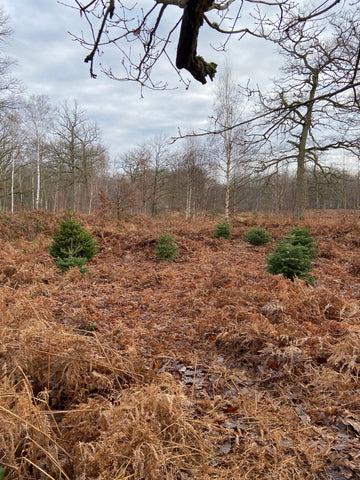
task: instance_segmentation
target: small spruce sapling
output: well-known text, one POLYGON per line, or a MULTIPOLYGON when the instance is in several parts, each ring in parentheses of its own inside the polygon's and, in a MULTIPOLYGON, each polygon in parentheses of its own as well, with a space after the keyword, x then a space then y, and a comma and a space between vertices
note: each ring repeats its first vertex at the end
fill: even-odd
POLYGON ((314 284, 314 277, 308 273, 312 271, 312 261, 316 255, 315 245, 313 239, 310 237, 312 242, 304 241, 305 245, 301 244, 304 237, 295 234, 299 232, 292 229, 293 234, 285 236, 285 239, 277 244, 273 253, 269 255, 266 261, 267 264, 266 271, 274 275, 281 274, 286 278, 288 278, 293 281, 297 277, 302 279, 311 284, 314 284))
POLYGON ((173 236, 166 230, 162 235, 159 236, 156 246, 155 253, 158 260, 162 260, 171 261, 175 259, 178 255, 178 248, 176 244, 173 236))
POLYGON ((221 238, 230 239, 232 235, 232 232, 230 224, 226 221, 223 221, 216 224, 215 229, 215 238, 221 238))
POLYGON ((270 235, 264 228, 260 227, 255 227, 249 231, 243 236, 243 240, 246 242, 250 243, 252 245, 257 246, 264 245, 272 240, 272 238, 270 235))
POLYGON ((71 267, 78 267, 81 273, 83 273, 83 274, 87 272, 87 268, 83 266, 87 263, 87 259, 83 257, 69 257, 67 258, 62 258, 64 259, 59 258, 55 261, 55 265, 62 271, 66 271, 71 267))
POLYGON ((300 245, 306 248, 309 255, 311 259, 315 259, 317 255, 317 250, 315 242, 313 238, 309 234, 309 230, 303 227, 298 226, 291 229, 290 235, 284 236, 284 239, 288 242, 294 245, 300 245))
POLYGON ((54 233, 53 238, 53 242, 50 247, 49 252, 54 259, 56 264, 60 270, 65 271, 72 267, 79 267, 81 272, 85 273, 87 269, 83 267, 87 262, 89 260, 95 256, 97 250, 96 243, 91 234, 90 234, 83 228, 81 223, 74 220, 74 213, 68 213, 69 218, 61 222, 59 232, 54 233))

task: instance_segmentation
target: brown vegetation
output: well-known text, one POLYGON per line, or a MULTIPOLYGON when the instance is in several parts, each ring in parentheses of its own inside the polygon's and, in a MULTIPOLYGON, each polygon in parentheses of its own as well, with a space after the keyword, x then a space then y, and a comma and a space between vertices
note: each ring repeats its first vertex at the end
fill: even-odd
POLYGON ((60 217, 40 211, 16 216, 1 214, 0 305, 0 467, 6 468, 6 479, 136 480, 235 479, 325 479, 336 480, 360 478, 360 398, 359 394, 360 344, 360 282, 359 265, 360 223, 358 214, 309 214, 303 223, 316 240, 319 252, 313 271, 316 282, 314 286, 265 273, 264 261, 276 242, 297 223, 290 218, 245 214, 232 221, 232 240, 214 239, 215 219, 188 223, 174 216, 156 220, 138 216, 119 223, 90 216, 81 219, 98 241, 98 253, 83 276, 75 269, 60 275, 47 251, 60 217), (156 237, 169 228, 179 247, 179 257, 173 262, 157 262, 155 252, 156 237), (264 247, 253 247, 242 241, 243 234, 256 224, 266 228, 274 240, 264 247))

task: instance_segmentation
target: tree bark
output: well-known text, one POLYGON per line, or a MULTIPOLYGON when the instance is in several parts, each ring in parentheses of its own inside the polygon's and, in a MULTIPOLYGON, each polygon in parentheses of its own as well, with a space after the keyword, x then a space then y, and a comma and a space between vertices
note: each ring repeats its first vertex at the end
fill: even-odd
POLYGON ((205 85, 207 75, 212 80, 216 72, 217 65, 211 62, 207 63, 201 56, 197 55, 197 44, 200 27, 202 26, 204 13, 208 10, 214 2, 214 0, 188 0, 184 9, 179 40, 177 50, 176 66, 180 69, 184 68, 189 71, 194 78, 205 85))
POLYGON ((41 178, 40 168, 41 160, 41 156, 40 139, 37 133, 37 140, 36 138, 37 144, 37 150, 36 171, 36 178, 37 176, 36 190, 35 209, 39 209, 40 203, 40 198, 41 178))
POLYGON ((318 83, 319 70, 314 70, 312 76, 312 87, 309 96, 309 100, 302 128, 299 145, 297 160, 296 194, 295 212, 295 216, 302 219, 305 207, 306 189, 306 181, 305 183, 306 170, 305 166, 306 160, 306 145, 311 125, 314 100, 318 83))
POLYGON ((15 173, 15 162, 14 155, 11 161, 11 212, 13 215, 14 211, 14 191, 15 173))

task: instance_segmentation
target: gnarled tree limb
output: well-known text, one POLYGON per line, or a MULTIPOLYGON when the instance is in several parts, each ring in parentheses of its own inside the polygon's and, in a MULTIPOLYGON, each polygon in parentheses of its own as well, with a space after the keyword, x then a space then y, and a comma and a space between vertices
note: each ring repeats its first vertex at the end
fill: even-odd
POLYGON ((197 44, 200 27, 202 26, 204 18, 204 13, 212 7, 214 0, 188 0, 183 14, 180 34, 177 51, 176 66, 180 69, 184 68, 189 71, 194 78, 204 84, 206 83, 206 75, 212 80, 216 72, 216 63, 207 63, 201 56, 197 55, 197 44))

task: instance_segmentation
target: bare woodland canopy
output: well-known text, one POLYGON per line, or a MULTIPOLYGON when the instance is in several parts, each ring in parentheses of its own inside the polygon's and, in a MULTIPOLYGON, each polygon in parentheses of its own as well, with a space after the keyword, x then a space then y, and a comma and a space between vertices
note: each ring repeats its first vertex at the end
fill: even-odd
MULTIPOLYGON (((83 33, 71 35, 88 51, 83 55, 94 78, 101 71, 114 80, 132 81, 154 90, 170 88, 180 80, 187 88, 192 80, 205 83, 214 76, 218 79, 212 121, 204 135, 205 143, 184 142, 175 153, 168 150, 168 139, 161 136, 145 142, 131 152, 125 152, 116 160, 118 169, 112 176, 106 168, 109 160, 98 130, 75 103, 54 111, 46 98, 31 97, 15 112, 6 106, 16 85, 8 81, 9 61, 3 60, 0 86, 3 109, 1 132, 0 206, 13 210, 18 205, 54 209, 70 206, 90 211, 100 192, 103 200, 108 196, 120 217, 125 210, 154 214, 168 208, 186 212, 187 218, 203 211, 224 212, 268 208, 281 209, 293 208, 300 217, 305 208, 320 207, 360 206, 360 162, 357 173, 340 171, 339 152, 349 152, 357 162, 360 157, 359 110, 360 9, 358 1, 347 0, 294 2, 290 0, 231 0, 218 2, 211 0, 145 0, 141 2, 114 0, 63 0, 64 4, 81 14, 79 29, 83 33), (244 51, 243 36, 252 36, 275 45, 282 59, 281 74, 268 92, 262 92, 255 85, 240 86, 213 62, 211 47, 225 52, 229 46, 240 58, 244 51), (329 153, 336 157, 335 166, 326 164, 323 155, 329 153), (243 115, 241 96, 251 105, 243 115), (208 144, 209 133, 216 133, 208 144)), ((10 34, 6 17, 0 18, 1 34, 5 39, 10 34)))
MULTIPOLYGON (((187 70, 193 78, 204 84, 208 78, 212 79, 216 73, 217 65, 209 59, 204 59, 201 55, 201 34, 203 29, 211 30, 211 43, 214 48, 226 50, 230 37, 241 39, 245 34, 276 42, 298 35, 307 22, 318 22, 322 29, 333 29, 337 18, 344 15, 354 15, 358 8, 358 1, 333 0, 306 2, 295 2, 291 0, 207 0, 158 0, 141 2, 114 0, 98 0, 86 1, 74 0, 75 6, 86 20, 89 28, 77 40, 90 51, 84 61, 89 62, 91 76, 96 77, 96 53, 101 54, 109 46, 116 46, 121 62, 121 70, 111 66, 100 66, 105 73, 115 79, 136 81, 145 86, 156 89, 167 88, 166 80, 154 81, 154 72, 161 57, 166 57, 184 83, 189 83, 182 75, 181 69, 187 70), (172 50, 176 44, 176 53, 172 50)), ((359 63, 359 47, 354 62, 352 75, 348 82, 348 88, 358 87, 357 75, 359 63)), ((241 56, 241 43, 237 53, 241 56)))
MULTIPOLYGON (((273 97, 265 97, 257 88, 247 90, 247 96, 256 96, 263 109, 260 114, 236 121, 217 122, 217 134, 251 122, 254 129, 249 142, 267 145, 273 167, 293 161, 297 163, 296 210, 300 217, 305 204, 306 190, 306 165, 309 161, 321 169, 318 159, 319 152, 343 148, 358 152, 358 139, 346 126, 354 122, 349 116, 358 114, 359 104, 357 89, 360 84, 358 74, 360 55, 360 21, 358 1, 336 0, 297 2, 290 0, 159 0, 144 2, 140 5, 134 2, 94 0, 87 2, 75 0, 78 9, 89 25, 91 37, 84 35, 76 39, 90 50, 84 61, 90 63, 90 74, 95 78, 96 60, 107 48, 116 47, 121 59, 121 69, 99 63, 100 68, 113 79, 134 81, 153 89, 165 89, 168 85, 164 79, 156 80, 156 68, 164 56, 187 86, 190 82, 183 74, 184 69, 196 80, 204 84, 216 75, 217 65, 200 54, 204 48, 203 31, 214 48, 225 51, 232 36, 240 40, 245 36, 253 36, 275 44, 285 60, 283 67, 284 81, 276 82, 273 97), (338 135, 320 139, 323 130, 316 132, 316 125, 331 125, 338 135)), ((230 174, 232 159, 227 153, 227 182, 229 191, 230 174)), ((241 41, 236 47, 236 54, 242 56, 241 41)), ((268 158, 264 163, 264 168, 270 167, 268 158)), ((229 145, 224 150, 230 152, 229 145)))

